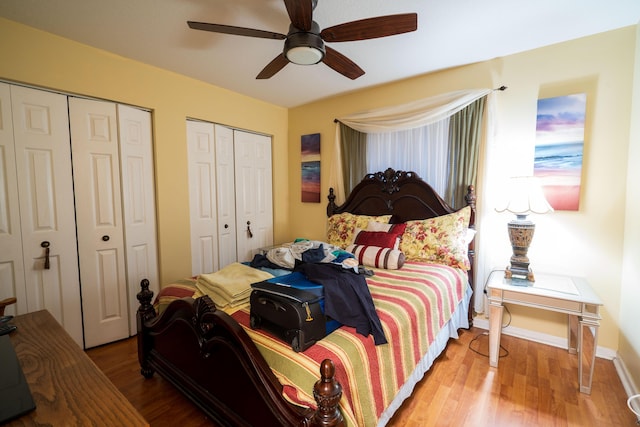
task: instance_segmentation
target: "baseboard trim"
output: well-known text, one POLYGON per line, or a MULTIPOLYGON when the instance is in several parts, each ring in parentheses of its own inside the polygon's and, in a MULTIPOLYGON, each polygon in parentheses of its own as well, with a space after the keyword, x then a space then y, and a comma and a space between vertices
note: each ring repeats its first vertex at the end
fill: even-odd
MULTIPOLYGON (((618 356, 613 359, 613 363, 616 370, 621 381, 626 394, 629 397, 640 394, 640 391, 636 385, 629 372, 622 358, 618 356)), ((637 416, 637 423, 640 424, 640 416, 637 416)))
MULTIPOLYGON (((507 326, 502 329, 502 334, 504 334, 560 348, 568 348, 568 339, 555 336, 512 326, 507 326)), ((596 356, 602 358, 609 360, 615 360, 618 356, 616 351, 599 345, 596 350, 596 356)), ((489 330, 489 320, 483 317, 479 316, 474 318, 474 326, 482 329, 489 330)))

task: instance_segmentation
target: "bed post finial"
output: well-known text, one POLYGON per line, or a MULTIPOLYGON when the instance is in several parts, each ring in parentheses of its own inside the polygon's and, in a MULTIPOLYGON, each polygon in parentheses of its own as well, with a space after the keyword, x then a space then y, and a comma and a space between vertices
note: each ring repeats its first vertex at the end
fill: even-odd
POLYGON ((137 298, 141 306, 138 309, 138 315, 141 320, 146 321, 150 319, 155 317, 156 314, 153 306, 151 303, 153 296, 153 291, 149 290, 149 282, 147 279, 143 279, 140 284, 142 290, 137 294, 137 298))
POLYGON ((340 400, 342 395, 342 386, 334 379, 335 371, 335 366, 331 360, 325 358, 320 366, 320 370, 321 378, 315 383, 313 392, 318 408, 311 420, 311 426, 317 427, 332 426, 344 427, 344 420, 338 406, 340 400))
POLYGON ((336 196, 335 195, 334 190, 333 188, 329 188, 329 193, 328 198, 329 202, 327 206, 327 217, 331 217, 334 214, 337 207, 335 203, 336 196))
POLYGON ((467 205, 471 208, 471 214, 470 223, 474 229, 475 227, 476 202, 476 196, 475 189, 474 185, 469 185, 467 189, 467 193, 465 196, 465 201, 467 205))

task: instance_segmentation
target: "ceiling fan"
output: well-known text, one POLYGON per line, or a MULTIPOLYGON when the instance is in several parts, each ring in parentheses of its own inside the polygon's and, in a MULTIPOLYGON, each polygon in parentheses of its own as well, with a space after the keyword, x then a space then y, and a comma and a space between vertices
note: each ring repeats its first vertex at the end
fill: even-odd
POLYGON ((268 79, 281 70, 290 62, 302 65, 310 65, 322 62, 339 73, 353 80, 361 76, 365 73, 359 66, 345 56, 333 49, 325 45, 325 42, 339 42, 363 40, 383 37, 415 31, 417 27, 417 13, 412 13, 382 16, 354 21, 341 24, 320 30, 318 25, 313 19, 312 15, 318 0, 284 0, 285 6, 291 21, 288 33, 284 34, 248 28, 217 24, 188 21, 189 27, 193 29, 228 34, 271 39, 285 40, 283 52, 277 56, 257 75, 256 79, 268 79))

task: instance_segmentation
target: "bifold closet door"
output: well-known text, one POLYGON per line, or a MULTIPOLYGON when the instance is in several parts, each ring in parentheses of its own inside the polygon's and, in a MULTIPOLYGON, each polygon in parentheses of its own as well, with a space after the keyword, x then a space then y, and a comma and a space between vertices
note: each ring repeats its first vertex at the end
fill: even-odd
POLYGON ((237 253, 236 231, 237 227, 236 222, 235 168, 234 151, 234 130, 224 126, 216 124, 214 127, 215 137, 215 161, 217 185, 217 220, 219 251, 219 267, 222 268, 238 260, 237 253))
POLYGON ((27 305, 22 243, 16 164, 15 148, 12 119, 11 96, 11 89, 8 84, 0 83, 0 300, 12 297, 17 298, 17 304, 8 306, 5 313, 9 315, 14 315, 27 312, 27 305))
POLYGON ((192 275, 213 272, 233 262, 250 262, 258 249, 273 244, 272 170, 271 161, 271 137, 234 129, 221 125, 188 119, 187 123, 192 263, 192 275))
POLYGON ((214 126, 210 123, 187 120, 187 143, 189 171, 189 201, 191 243, 192 275, 215 272, 218 268, 218 247, 216 209, 215 143, 214 138, 214 126))
POLYGON ((17 299, 16 314, 47 309, 79 345, 83 344, 82 331, 81 306, 76 242, 72 172, 69 139, 69 122, 66 96, 43 91, 10 85, 12 121, 5 121, 6 88, 3 84, 3 130, 8 123, 12 124, 14 140, 13 160, 9 150, 2 154, 2 179, 6 181, 8 190, 4 196, 7 202, 1 215, 11 218, 11 226, 7 227, 8 220, 3 218, 4 228, 3 233, 11 232, 12 239, 3 240, 1 276, 3 293, 9 288, 17 299), (5 262, 4 255, 5 250, 4 243, 10 240, 13 254, 12 268, 5 262), (20 278, 19 256, 22 256, 24 276, 20 278), (13 269, 14 277, 9 279, 8 269, 13 269), (15 176, 9 163, 15 162, 15 176), (16 206, 19 206, 19 218, 15 218, 16 206), (21 237, 18 244, 18 229, 21 237))
POLYGON ((272 160, 271 151, 271 137, 244 131, 234 130, 235 186, 236 201, 237 249, 238 262, 251 261, 260 248, 273 246, 272 160))
POLYGON ((157 248, 155 186, 153 160, 153 147, 150 112, 129 106, 117 105, 122 189, 123 212, 129 313, 129 333, 132 337, 137 333, 136 314, 139 304, 136 296, 140 289, 141 280, 147 278, 150 283, 150 288, 157 296, 159 291, 159 281, 157 255, 157 248))
POLYGON ((74 98, 69 98, 69 110, 76 207, 80 276, 86 348, 121 339, 129 336, 129 325, 124 246, 124 230, 122 217, 120 172, 116 105, 108 102, 74 98))

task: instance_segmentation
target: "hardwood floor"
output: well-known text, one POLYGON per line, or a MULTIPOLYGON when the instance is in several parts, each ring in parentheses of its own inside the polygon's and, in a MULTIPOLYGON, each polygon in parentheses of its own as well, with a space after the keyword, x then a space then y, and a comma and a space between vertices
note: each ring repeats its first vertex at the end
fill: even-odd
MULTIPOLYGON (((501 357, 498 369, 490 368, 488 361, 488 337, 482 329, 473 328, 468 331, 461 331, 460 339, 450 341, 446 349, 388 425, 392 427, 470 426, 478 427, 492 426, 577 426, 636 426, 636 419, 626 406, 627 397, 611 361, 597 358, 591 395, 578 393, 577 357, 561 349, 503 335, 501 357)), ((188 401, 168 383, 156 375, 147 381, 140 375, 135 337, 86 351, 92 359, 150 423, 152 427, 173 426, 213 426, 202 412, 188 401)))

